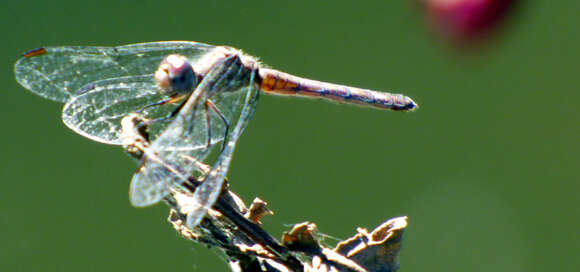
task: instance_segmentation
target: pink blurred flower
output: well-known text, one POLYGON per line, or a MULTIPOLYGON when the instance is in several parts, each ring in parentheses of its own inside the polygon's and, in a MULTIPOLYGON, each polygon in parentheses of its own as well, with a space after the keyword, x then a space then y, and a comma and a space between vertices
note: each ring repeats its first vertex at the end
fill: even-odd
POLYGON ((449 38, 458 42, 477 40, 487 36, 504 19, 511 9, 516 0, 421 0, 425 6, 428 21, 435 31, 442 34, 445 38, 449 38))

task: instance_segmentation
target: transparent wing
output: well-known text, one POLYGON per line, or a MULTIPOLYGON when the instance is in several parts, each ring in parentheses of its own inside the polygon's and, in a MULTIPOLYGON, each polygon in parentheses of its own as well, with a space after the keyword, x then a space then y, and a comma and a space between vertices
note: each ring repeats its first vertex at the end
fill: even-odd
POLYGON ((131 76, 102 80, 91 83, 79 90, 82 94, 72 97, 63 107, 62 120, 69 128, 83 136, 99 142, 110 144, 121 144, 119 137, 121 130, 120 120, 129 113, 140 111, 141 115, 149 119, 159 119, 149 128, 153 139, 168 121, 163 118, 168 116, 177 106, 171 103, 145 108, 145 106, 154 104, 169 98, 159 93, 152 75, 142 75, 140 76, 131 76))
POLYGON ((194 64, 201 56, 212 50, 215 46, 195 42, 179 41, 143 43, 111 47, 71 46, 39 48, 28 52, 16 62, 14 69, 16 80, 25 88, 42 97, 59 102, 65 102, 76 94, 77 90, 92 82, 113 78, 153 74, 164 57, 170 54, 179 54, 185 56, 194 64))
MULTIPOLYGON (((158 138, 153 141, 151 146, 163 160, 174 163, 180 161, 185 161, 179 165, 182 169, 189 173, 196 170, 196 165, 187 163, 188 159, 181 158, 184 156, 202 161, 209 165, 214 163, 205 160, 206 156, 215 148, 222 147, 216 143, 224 138, 226 125, 214 112, 205 110, 203 103, 208 99, 207 94, 214 94, 211 98, 229 123, 236 124, 245 105, 245 101, 250 87, 254 85, 253 70, 243 65, 238 56, 234 55, 221 61, 208 73, 171 122, 158 138), (207 149, 208 137, 207 114, 209 114, 211 136, 216 139, 207 149)), ((231 126, 227 134, 231 134, 231 126)))
MULTIPOLYGON (((239 120, 236 125, 227 141, 223 150, 213 166, 211 171, 200 186, 196 190, 194 194, 192 206, 187 218, 186 224, 190 229, 198 225, 205 215, 215 202, 220 192, 230 164, 237 141, 243 130, 247 124, 254 111, 259 93, 258 86, 250 83, 239 120)), ((253 82, 255 76, 252 72, 250 82, 253 82)))
MULTIPOLYGON (((189 176, 197 177, 208 174, 207 170, 200 169, 199 164, 191 161, 195 160, 219 167, 221 170, 216 173, 210 174, 214 178, 208 178, 210 182, 195 191, 203 195, 200 199, 199 206, 204 206, 201 218, 212 205, 221 188, 233 149, 232 140, 234 145, 247 121, 249 113, 253 111, 254 104, 247 101, 255 101, 257 90, 257 86, 254 80, 254 70, 244 67, 237 56, 226 59, 214 67, 204 78, 193 93, 187 100, 173 120, 152 143, 146 156, 152 158, 135 175, 133 179, 133 188, 157 188, 159 174, 151 173, 161 171, 169 173, 162 181, 165 186, 179 187, 188 181, 189 176), (211 145, 208 146, 206 112, 203 103, 208 99, 207 94, 216 94, 211 97, 228 122, 236 125, 236 129, 229 128, 228 135, 230 135, 226 149, 213 161, 205 160, 208 154, 213 150, 222 146, 219 142, 223 140, 226 126, 222 120, 215 114, 209 111, 210 127, 212 138, 211 145), (244 120, 241 124, 240 117, 244 120), (150 184, 145 186, 138 184, 150 184)), ((146 205, 154 204, 160 198, 150 198, 146 205)), ((142 193, 131 191, 132 195, 142 193)), ((167 191, 159 193, 166 195, 167 191)))
POLYGON ((166 183, 176 182, 176 176, 160 164, 156 163, 150 163, 146 160, 141 165, 134 176, 130 186, 129 194, 132 205, 136 207, 143 207, 152 205, 158 202, 169 194, 169 188, 166 183))

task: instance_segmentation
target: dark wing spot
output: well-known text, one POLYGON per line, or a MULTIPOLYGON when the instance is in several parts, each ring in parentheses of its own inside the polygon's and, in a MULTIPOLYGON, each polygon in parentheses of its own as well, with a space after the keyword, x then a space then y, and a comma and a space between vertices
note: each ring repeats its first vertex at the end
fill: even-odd
POLYGON ((38 48, 29 51, 23 54, 24 57, 29 58, 47 53, 47 50, 44 48, 38 48))

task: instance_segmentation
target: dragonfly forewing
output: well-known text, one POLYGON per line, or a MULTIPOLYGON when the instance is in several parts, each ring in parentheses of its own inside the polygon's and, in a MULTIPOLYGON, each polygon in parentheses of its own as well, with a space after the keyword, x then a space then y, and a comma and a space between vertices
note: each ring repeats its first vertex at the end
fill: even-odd
POLYGON ((65 102, 76 95, 77 90, 90 83, 110 78, 129 76, 136 76, 154 73, 158 65, 167 55, 177 53, 186 57, 191 61, 195 62, 212 50, 215 46, 195 42, 179 41, 169 41, 167 42, 159 42, 132 44, 114 47, 71 46, 39 48, 28 52, 16 62, 14 69, 16 80, 25 88, 42 97, 59 102, 65 102))

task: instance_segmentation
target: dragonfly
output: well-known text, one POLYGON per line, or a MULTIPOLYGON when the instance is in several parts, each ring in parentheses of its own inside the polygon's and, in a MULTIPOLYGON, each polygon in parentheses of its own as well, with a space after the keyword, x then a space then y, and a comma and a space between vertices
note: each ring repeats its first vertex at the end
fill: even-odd
POLYGON ((302 78, 265 67, 257 59, 231 47, 210 45, 196 42, 174 41, 134 44, 115 47, 47 47, 28 51, 15 65, 14 71, 17 81, 24 87, 45 98, 65 103, 62 115, 63 122, 76 132, 93 140, 109 144, 127 144, 127 135, 123 135, 122 119, 135 113, 150 121, 148 133, 152 140, 152 146, 144 151, 146 155, 131 183, 130 198, 133 205, 141 207, 155 204, 170 193, 171 188, 179 188, 179 184, 186 179, 185 173, 191 173, 195 176, 205 176, 203 184, 196 189, 191 213, 200 216, 188 219, 189 225, 195 225, 214 202, 221 189, 233 152, 233 147, 255 108, 260 93, 309 97, 397 111, 414 111, 418 106, 412 99, 404 95, 380 92, 328 83, 302 78), (222 149, 213 163, 206 158, 221 141, 222 149), (230 124, 235 124, 235 129, 231 129, 230 124))
MULTIPOLYGON (((17 81, 25 88, 42 97, 64 103, 62 118, 65 124, 74 131, 93 140, 108 144, 120 145, 121 119, 131 112, 138 112, 150 120, 155 120, 150 129, 152 139, 156 138, 170 122, 176 113, 216 64, 231 56, 238 56, 243 66, 254 71, 254 80, 260 92, 268 94, 317 98, 343 103, 397 111, 414 111, 419 105, 406 95, 381 92, 306 79, 266 67, 258 59, 232 47, 211 45, 197 42, 181 41, 157 42, 132 44, 114 47, 75 46, 47 47, 28 51, 15 64, 14 71, 17 81)), ((230 122, 239 111, 242 105, 243 90, 237 88, 238 92, 217 88, 214 92, 201 95, 195 105, 202 104, 204 109, 198 116, 206 122, 197 122, 206 129, 197 131, 197 137, 204 138, 207 146, 224 141, 229 130, 230 122)), ((237 84, 231 80, 224 80, 224 84, 237 84)))

